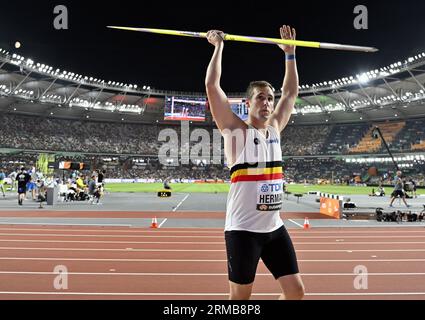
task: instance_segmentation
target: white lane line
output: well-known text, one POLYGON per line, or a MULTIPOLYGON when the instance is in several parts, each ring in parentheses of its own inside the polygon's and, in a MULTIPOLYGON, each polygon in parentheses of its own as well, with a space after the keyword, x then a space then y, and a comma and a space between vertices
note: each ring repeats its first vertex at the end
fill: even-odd
MULTIPOLYGON (((228 273, 149 273, 127 272, 64 272, 68 275, 79 275, 83 276, 87 275, 94 276, 165 276, 163 277, 172 276, 228 276, 228 273)), ((41 271, 37 272, 33 271, 0 271, 0 275, 3 274, 7 275, 10 274, 40 275, 57 275, 57 272, 47 271, 41 271)), ((317 276, 323 277, 324 276, 359 276, 355 273, 300 273, 300 275, 305 277, 308 276, 316 277, 317 276)), ((425 273, 367 273, 367 276, 421 276, 425 275, 425 273)), ((272 273, 257 273, 256 276, 261 276, 272 277, 272 273)))
MULTIPOLYGON (((207 292, 199 293, 187 293, 171 292, 167 293, 153 292, 154 293, 142 292, 144 293, 136 292, 131 293, 129 292, 121 292, 117 293, 111 292, 46 292, 4 291, 0 291, 0 294, 7 295, 53 295, 62 296, 70 295, 77 296, 75 295, 90 296, 174 296, 228 296, 228 293, 211 293, 207 292)), ((341 293, 305 293, 305 296, 399 296, 420 296, 425 295, 425 292, 376 292, 372 293, 368 292, 356 293, 348 293, 345 292, 341 293)), ((253 293, 252 296, 280 296, 282 293, 253 293)))
POLYGON ((164 225, 163 224, 169 219, 165 218, 158 227, 159 228, 160 228, 164 225))
MULTIPOLYGON (((43 243, 87 243, 128 244, 186 244, 209 245, 224 245, 224 240, 217 242, 205 241, 201 242, 181 241, 113 241, 91 240, 58 240, 60 239, 52 240, 26 239, 0 239, 0 243, 7 242, 20 242, 43 243)), ((389 245, 412 244, 417 244, 424 245, 425 243, 424 241, 414 242, 407 241, 399 242, 362 242, 358 242, 293 242, 293 244, 298 246, 301 245, 331 245, 335 246, 348 245, 389 245)))
POLYGON ((303 225, 300 224, 291 219, 289 219, 287 220, 298 226, 301 228, 303 228, 303 225))
MULTIPOLYGON (((102 224, 96 223, 79 223, 75 222, 69 223, 54 223, 26 222, 18 222, 12 221, 14 222, 5 221, 7 222, 1 221, 0 220, 0 224, 24 225, 39 225, 60 226, 88 226, 109 227, 130 227, 133 225, 129 224, 124 224, 106 223, 102 224)), ((59 231, 61 229, 55 229, 55 231, 59 231)), ((2 228, 0 228, 0 230, 5 230, 2 228)), ((79 219, 77 218, 71 218, 74 219, 79 219)), ((24 230, 26 229, 21 229, 24 230)), ((43 230, 45 229, 40 229, 43 230)))
MULTIPOLYGON (((193 237, 202 238, 223 238, 223 235, 219 235, 215 236, 211 235, 160 235, 157 234, 153 235, 128 235, 106 234, 72 234, 50 233, 0 233, 0 236, 25 236, 23 237, 32 236, 55 237, 104 237, 127 238, 153 238, 151 237, 160 238, 195 238, 193 237)), ((410 235, 400 236, 374 236, 370 235, 364 236, 352 236, 340 235, 338 236, 292 236, 291 239, 356 239, 371 238, 375 239, 402 238, 425 238, 425 236, 410 235)))
POLYGON ((18 250, 39 251, 37 250, 46 251, 101 251, 124 252, 181 252, 225 252, 225 249, 219 250, 197 249, 192 250, 188 249, 147 249, 127 248, 123 249, 109 248, 69 248, 63 247, 65 248, 37 247, 0 247, 0 250, 18 250))
MULTIPOLYGON (((308 234, 318 234, 318 235, 322 234, 329 235, 342 236, 348 234, 357 234, 361 235, 366 236, 372 233, 375 234, 388 234, 389 238, 394 234, 409 234, 418 233, 425 234, 425 230, 412 230, 408 228, 403 229, 401 226, 398 230, 377 230, 371 227, 370 230, 364 231, 344 231, 346 230, 338 231, 317 231, 317 228, 313 231, 312 229, 308 230, 308 234)), ((288 229, 289 233, 293 235, 296 234, 303 234, 306 232, 296 229, 288 229)), ((346 229, 350 227, 339 226, 334 227, 340 229, 346 229)))
POLYGON ((171 211, 173 212, 177 211, 181 204, 188 198, 190 194, 187 194, 183 200, 171 211))
POLYGON ((365 225, 364 226, 360 225, 348 226, 344 223, 338 224, 323 225, 317 224, 314 227, 318 229, 325 228, 329 229, 332 228, 351 228, 349 229, 358 228, 368 228, 372 231, 369 232, 374 232, 374 229, 381 228, 379 229, 388 228, 395 228, 404 229, 407 233, 409 228, 417 228, 424 227, 425 225, 423 222, 409 222, 409 224, 399 225, 394 225, 393 223, 377 225, 373 224, 365 225))
POLYGON ((377 245, 375 244, 383 245, 392 244, 390 245, 411 244, 425 244, 425 242, 423 241, 407 241, 389 242, 383 241, 385 242, 374 242, 376 241, 370 242, 364 242, 360 241, 356 242, 320 242, 316 241, 318 242, 294 242, 294 244, 301 245, 307 244, 308 245, 324 245, 322 244, 331 245, 347 245, 345 244, 355 245, 359 244, 364 245, 377 245))
MULTIPOLYGON (((12 240, 6 239, 8 240, 0 240, 0 243, 5 242, 30 242, 35 243, 33 242, 50 243, 96 243, 119 244, 187 244, 206 245, 210 245, 215 244, 224 245, 224 241, 216 242, 210 242, 206 241, 202 242, 178 241, 109 241, 87 240, 46 240, 26 239, 28 240, 20 239, 10 239, 12 240)), ((419 242, 422 244, 424 242, 419 242)))
POLYGON ((28 233, 0 233, 0 236, 32 236, 55 237, 100 237, 105 238, 103 237, 124 238, 195 238, 193 237, 202 238, 224 238, 224 236, 207 236, 203 235, 199 236, 187 235, 157 235, 159 234, 151 235, 127 235, 97 234, 63 234, 55 233, 57 234, 49 233, 32 233, 34 234, 28 233))
MULTIPOLYGON (((24 260, 49 261, 107 261, 130 262, 209 262, 207 263, 216 262, 222 263, 228 261, 224 259, 140 259, 104 258, 72 258, 54 257, 56 258, 48 257, 0 257, 0 260, 19 260, 26 261, 24 260)), ((340 263, 355 262, 425 262, 425 259, 301 259, 297 262, 314 263, 323 263, 321 262, 331 263, 342 262, 340 263)))
MULTIPOLYGON (((37 231, 78 232, 107 232, 138 233, 152 233, 157 231, 139 229, 135 228, 131 230, 101 230, 110 226, 113 227, 117 226, 128 227, 132 225, 125 225, 127 224, 119 225, 109 225, 101 224, 102 229, 73 229, 57 228, 53 229, 45 228, 2 228, 0 225, 0 231, 4 230, 21 231, 37 231)), ((309 229, 308 234, 336 234, 336 236, 341 236, 341 234, 354 234, 358 233, 367 235, 371 233, 388 233, 390 238, 395 233, 425 233, 425 229, 419 230, 399 230, 402 228, 397 228, 397 230, 371 230, 373 231, 365 230, 361 231, 357 230, 328 231, 310 230, 309 229)), ((204 228, 198 228, 195 230, 190 230, 171 230, 165 229, 160 232, 163 233, 214 233, 223 234, 223 228, 215 228, 215 230, 211 230, 211 228, 206 228, 208 230, 203 230, 204 228)), ((289 233, 296 234, 304 234, 305 231, 289 229, 289 233)), ((45 223, 34 223, 39 225, 49 225, 45 223)), ((98 226, 93 224, 87 224, 87 226, 98 226)), ((12 221, 9 225, 16 225, 12 221)), ((350 229, 349 227, 345 227, 343 228, 350 229)), ((145 219, 144 217, 139 219, 145 219)), ((27 223, 30 225, 33 223, 27 223)), ((183 227, 178 229, 184 229, 183 227)))
POLYGON ((381 238, 392 238, 390 239, 397 238, 425 238, 425 235, 401 235, 403 236, 393 235, 384 236, 380 235, 379 236, 369 235, 362 235, 350 236, 342 234, 341 235, 333 236, 292 236, 293 239, 335 239, 333 238, 342 239, 354 239, 361 238, 359 239, 368 238, 378 239, 381 238))
MULTIPOLYGON (((100 251, 123 252, 225 252, 225 249, 163 249, 155 248, 157 249, 134 248, 123 248, 125 249, 117 248, 82 248, 60 247, 0 247, 0 250, 17 250, 38 251, 38 250, 45 251, 100 251)), ((340 249, 336 250, 328 249, 320 249, 316 250, 296 250, 297 252, 314 253, 343 253, 380 252, 425 252, 425 249, 358 249, 360 250, 355 249, 351 250, 347 249, 340 249)))
MULTIPOLYGON (((0 257, 0 261, 3 260, 23 260, 23 261, 27 260, 32 261, 30 260, 45 261, 103 261, 107 261, 128 262, 205 262, 207 263, 218 262, 222 263, 228 260, 208 259, 130 259, 98 258, 62 258, 40 257, 0 257)), ((376 259, 371 261, 377 261, 376 259)))
MULTIPOLYGON (((70 229, 58 228, 54 229, 42 228, 1 228, 0 226, 0 231, 4 230, 21 231, 45 231, 68 232, 107 232, 138 233, 157 233, 157 231, 140 229, 134 228, 131 230, 118 230, 86 229, 70 229)), ((160 232, 163 233, 205 233, 207 234, 212 233, 223 234, 223 229, 219 228, 216 230, 203 230, 201 228, 196 230, 172 230, 166 229, 160 232)), ((100 225, 103 227, 109 227, 109 225, 100 225)), ((127 227, 131 225, 121 225, 124 227, 127 227)), ((184 229, 183 227, 178 229, 184 229)))

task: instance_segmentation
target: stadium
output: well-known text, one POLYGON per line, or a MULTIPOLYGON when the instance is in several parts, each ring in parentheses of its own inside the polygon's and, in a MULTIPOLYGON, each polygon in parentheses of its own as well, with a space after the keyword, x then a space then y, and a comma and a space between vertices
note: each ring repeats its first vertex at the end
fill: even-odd
MULTIPOLYGON (((18 50, 0 48, 0 168, 4 174, 0 199, 0 219, 1 299, 228 299, 223 230, 231 181, 222 138, 212 115, 206 92, 155 89, 148 85, 104 79, 60 68, 21 54, 18 50), (22 168, 31 176, 34 186, 23 202, 18 201, 16 177, 22 168), (63 265, 73 278, 69 289, 58 289, 50 284, 58 273, 54 268, 63 265)), ((282 218, 293 239, 306 287, 305 299, 425 299, 425 288, 421 264, 424 260, 425 168, 425 52, 419 51, 387 65, 377 65, 369 70, 315 83, 301 83, 291 118, 281 137, 284 183, 282 218), (402 171, 406 205, 399 199, 389 206, 397 171, 402 171), (369 288, 358 290, 353 284, 358 265, 368 267, 369 288), (394 277, 402 277, 403 281, 394 286, 394 277)), ((274 299, 279 297, 279 288, 260 262, 252 299, 274 299)), ((230 92, 228 96, 233 113, 245 122, 248 113, 245 92, 230 92)), ((282 94, 281 88, 274 91, 277 100, 282 94)))

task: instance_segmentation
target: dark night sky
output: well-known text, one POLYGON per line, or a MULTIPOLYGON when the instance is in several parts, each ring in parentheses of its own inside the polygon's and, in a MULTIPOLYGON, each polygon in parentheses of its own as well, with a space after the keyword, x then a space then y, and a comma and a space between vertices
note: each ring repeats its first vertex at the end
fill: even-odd
MULTIPOLYGON (((297 28, 298 39, 379 47, 380 52, 374 54, 356 53, 300 48, 297 52, 301 84, 332 80, 387 65, 400 59, 425 51, 425 1, 406 0, 402 1, 305 1, 301 0, 277 1, 191 1, 118 1, 13 1, 3 2, 0 11, 0 47, 63 70, 104 79, 142 85, 147 84, 157 89, 192 91, 204 91, 203 84, 206 70, 213 48, 206 40, 131 32, 105 29, 105 25, 116 25, 197 31, 219 29, 232 34, 272 37, 279 37, 278 29, 281 24, 290 24, 297 28), (69 12, 69 30, 56 31, 53 27, 53 7, 61 4, 66 5, 69 12), (369 30, 357 30, 353 28, 354 8, 358 4, 366 5, 369 11, 369 30), (23 44, 18 51, 13 46, 17 39, 23 44)), ((227 92, 244 91, 249 81, 262 79, 270 81, 275 87, 280 87, 283 74, 283 52, 275 46, 245 43, 227 42, 225 47, 222 86, 227 92)))

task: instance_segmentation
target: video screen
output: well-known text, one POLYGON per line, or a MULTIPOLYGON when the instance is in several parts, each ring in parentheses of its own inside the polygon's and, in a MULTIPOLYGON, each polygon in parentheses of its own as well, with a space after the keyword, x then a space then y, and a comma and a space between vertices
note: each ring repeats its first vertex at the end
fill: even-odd
POLYGON ((206 99, 198 97, 166 97, 165 102, 164 120, 193 121, 198 121, 200 122, 205 121, 206 105, 206 99))
POLYGON ((242 120, 245 121, 248 119, 248 108, 245 102, 245 98, 230 98, 228 99, 231 106, 232 111, 242 120))

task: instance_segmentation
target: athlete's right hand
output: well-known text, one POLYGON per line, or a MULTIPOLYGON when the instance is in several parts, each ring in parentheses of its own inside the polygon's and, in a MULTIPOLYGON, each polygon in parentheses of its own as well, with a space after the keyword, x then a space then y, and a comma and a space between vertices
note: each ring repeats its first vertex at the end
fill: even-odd
POLYGON ((207 32, 207 36, 206 36, 208 41, 215 46, 217 46, 223 43, 225 34, 224 33, 224 32, 217 30, 211 30, 207 32))

